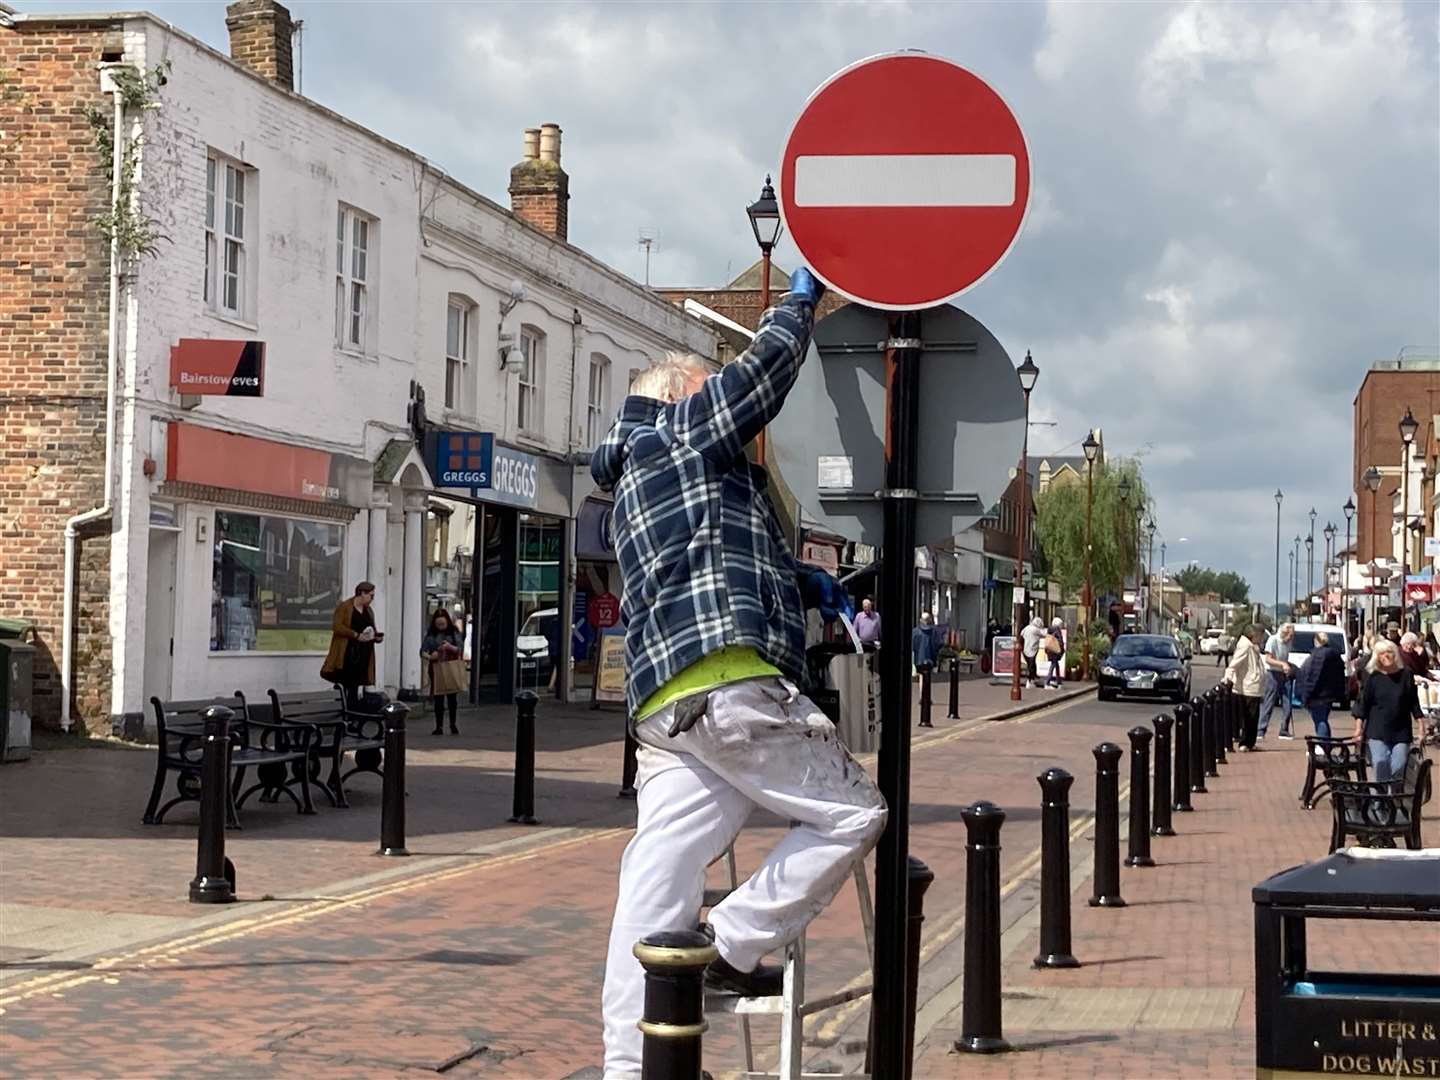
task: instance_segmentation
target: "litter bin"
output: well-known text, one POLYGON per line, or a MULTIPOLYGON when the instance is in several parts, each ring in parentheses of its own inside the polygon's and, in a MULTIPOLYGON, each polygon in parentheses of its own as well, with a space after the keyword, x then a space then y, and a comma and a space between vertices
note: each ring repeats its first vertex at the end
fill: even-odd
POLYGON ((17 637, 0 637, 0 762, 5 763, 29 759, 31 752, 31 723, 34 646, 16 639, 17 637))
POLYGON ((1440 850, 1405 851, 1390 849, 1345 848, 1319 861, 1283 871, 1254 887, 1257 1078, 1350 1075, 1440 1076, 1440 982, 1434 974, 1435 952, 1417 949, 1423 974, 1376 973, 1365 949, 1370 936, 1434 942, 1428 931, 1407 930, 1404 923, 1440 923, 1440 850), (1332 947, 1339 940, 1354 958, 1349 971, 1317 971, 1308 966, 1306 945, 1309 926, 1332 947), (1363 934, 1331 920, 1374 921, 1363 934))
POLYGON ((33 642, 33 622, 20 618, 0 618, 0 640, 14 639, 26 642, 33 642))

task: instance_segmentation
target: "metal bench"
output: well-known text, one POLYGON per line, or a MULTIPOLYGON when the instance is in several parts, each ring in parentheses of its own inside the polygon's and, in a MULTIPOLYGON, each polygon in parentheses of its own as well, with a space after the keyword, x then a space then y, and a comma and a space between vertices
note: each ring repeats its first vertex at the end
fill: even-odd
POLYGON ((227 825, 239 829, 239 810, 254 792, 260 791, 262 802, 276 802, 281 792, 293 800, 300 814, 313 814, 308 770, 303 767, 310 757, 313 728, 281 725, 252 718, 241 695, 226 698, 164 702, 152 696, 151 703, 156 717, 158 741, 156 774, 143 819, 144 824, 160 824, 167 812, 179 802, 199 800, 203 753, 204 711, 212 706, 225 706, 236 714, 230 728, 230 750, 228 768, 233 777, 227 793, 227 825), (176 797, 161 806, 166 778, 170 772, 176 773, 176 797), (257 782, 244 790, 245 775, 249 769, 255 768, 257 782), (291 788, 299 784, 299 795, 291 788))
POLYGON ((384 721, 378 714, 359 713, 348 707, 339 688, 333 692, 279 693, 273 689, 268 692, 272 714, 277 722, 283 725, 311 726, 316 732, 310 764, 311 778, 316 781, 334 806, 344 808, 349 806, 344 782, 360 771, 383 777, 384 721), (318 779, 321 759, 330 760, 329 776, 322 782, 318 779), (354 765, 346 772, 344 765, 347 752, 353 755, 354 765))
POLYGON ((1343 847, 1347 837, 1354 837, 1362 847, 1395 847, 1397 841, 1403 841, 1408 849, 1421 849, 1421 808, 1429 792, 1431 761, 1422 758, 1412 773, 1409 769, 1401 782, 1364 782, 1336 780, 1331 783, 1331 797, 1334 813, 1330 851, 1343 847))
POLYGON ((1366 761, 1363 741, 1356 738, 1324 738, 1317 736, 1306 736, 1306 777, 1299 799, 1305 809, 1313 809, 1320 798, 1328 792, 1331 784, 1335 779, 1363 782, 1366 778, 1366 761))

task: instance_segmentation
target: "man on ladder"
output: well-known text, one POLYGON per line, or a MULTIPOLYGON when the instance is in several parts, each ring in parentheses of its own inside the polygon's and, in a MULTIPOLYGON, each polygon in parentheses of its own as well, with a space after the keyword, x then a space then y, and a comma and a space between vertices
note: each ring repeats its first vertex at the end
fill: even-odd
POLYGON ((707 866, 725 852, 756 805, 795 823, 753 876, 709 912, 719 958, 705 976, 710 989, 756 997, 780 993, 782 971, 759 960, 798 937, 836 894, 855 863, 872 849, 887 814, 879 790, 842 745, 831 722, 796 686, 805 679, 805 606, 832 606, 840 590, 831 577, 794 562, 766 493, 764 472, 750 463, 744 449, 776 416, 797 376, 808 346, 822 287, 802 268, 791 277, 791 291, 763 317, 750 349, 715 375, 697 357, 668 356, 638 376, 610 433, 593 455, 592 474, 602 489, 614 491, 613 536, 624 584, 621 614, 626 626, 627 702, 638 744, 638 828, 622 859, 603 995, 606 1080, 629 1080, 640 1074, 643 972, 631 949, 647 933, 696 927, 707 866))

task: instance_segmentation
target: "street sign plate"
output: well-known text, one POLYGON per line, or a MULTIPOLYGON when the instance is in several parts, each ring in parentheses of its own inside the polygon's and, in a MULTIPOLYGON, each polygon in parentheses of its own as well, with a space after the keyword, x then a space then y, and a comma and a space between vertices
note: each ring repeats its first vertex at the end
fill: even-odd
MULTIPOLYGON (((785 407, 767 431, 775 479, 825 530, 875 545, 883 544, 883 506, 876 494, 885 488, 885 351, 891 315, 865 307, 849 304, 817 324, 809 354, 785 407)), ((979 321, 950 305, 925 311, 918 316, 923 347, 919 365, 917 544, 937 543, 965 531, 995 505, 1010 481, 1019 458, 1024 432, 1024 398, 1007 351, 979 321)))
POLYGON ((782 219, 804 260, 825 283, 852 300, 880 309, 909 310, 942 305, 980 282, 1003 260, 1020 232, 1029 202, 1031 173, 1027 144, 1017 119, 998 93, 973 73, 943 58, 909 50, 862 60, 835 74, 811 95, 790 133, 782 158, 779 188, 782 219))

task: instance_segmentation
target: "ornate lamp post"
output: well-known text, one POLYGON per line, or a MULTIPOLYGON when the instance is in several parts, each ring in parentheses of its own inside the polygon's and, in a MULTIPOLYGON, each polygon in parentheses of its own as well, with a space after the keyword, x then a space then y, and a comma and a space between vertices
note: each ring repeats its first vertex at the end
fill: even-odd
POLYGON ((1309 536, 1306 544, 1307 550, 1307 614, 1310 614, 1310 604, 1314 589, 1313 572, 1313 557, 1315 534, 1315 522, 1317 515, 1316 510, 1312 507, 1309 512, 1310 526, 1309 536))
POLYGON ((1419 424, 1407 405, 1407 411, 1398 426, 1403 445, 1402 456, 1402 487, 1401 530, 1400 535, 1402 546, 1401 570, 1402 576, 1401 587, 1402 617, 1406 622, 1406 628, 1409 629, 1405 593, 1409 571, 1409 537, 1406 531, 1409 523, 1408 480, 1410 468, 1411 447, 1418 431, 1419 424))
MULTIPOLYGON (((1123 530, 1120 548, 1122 552, 1132 539, 1131 528, 1129 523, 1131 510, 1130 503, 1132 487, 1128 474, 1122 476, 1117 486, 1122 509, 1121 521, 1123 530)), ((1123 609, 1123 594, 1128 573, 1122 570, 1121 587, 1121 600, 1123 609)), ((1138 539, 1137 539, 1133 557, 1138 561, 1138 539)), ((1138 606, 1138 568, 1137 570, 1137 590, 1135 596, 1135 601, 1138 606)), ((1122 611, 1122 628, 1123 626, 1123 610, 1122 611)))
POLYGON ((1346 532, 1345 547, 1341 554, 1341 584, 1343 619, 1342 625, 1349 633, 1350 609, 1348 603, 1348 585, 1352 522, 1356 512, 1356 508, 1353 497, 1347 497, 1347 501, 1342 508, 1345 516, 1346 524, 1346 532))
POLYGON ((1100 449, 1092 428, 1081 445, 1087 464, 1087 486, 1085 552, 1085 583, 1083 601, 1082 640, 1082 679, 1090 680, 1091 648, 1091 634, 1090 621, 1094 605, 1092 571, 1093 470, 1100 449))
POLYGON ((1146 601, 1145 608, 1145 628, 1147 632, 1153 632, 1151 625, 1151 595, 1153 591, 1154 547, 1154 538, 1157 527, 1152 515, 1146 523, 1145 528, 1147 535, 1146 601))
POLYGON ((1323 531, 1326 542, 1326 553, 1322 586, 1325 598, 1322 608, 1328 615, 1329 593, 1329 578, 1331 567, 1334 561, 1334 542, 1337 530, 1333 523, 1328 523, 1323 531))
POLYGON ((1017 370, 1025 402, 1025 433, 1023 437, 1019 476, 1020 481, 1015 578, 1013 628, 1014 644, 1013 648, 1011 700, 1021 701, 1022 622, 1025 614, 1025 589, 1028 584, 1024 573, 1028 543, 1028 438, 1030 397, 1039 375, 1039 370, 1028 349, 1024 361, 1017 370))
POLYGON ((1286 621, 1293 616, 1293 611, 1296 595, 1296 554, 1294 550, 1287 550, 1287 555, 1290 576, 1289 581, 1290 586, 1289 601, 1289 613, 1286 618, 1278 621, 1286 621))
POLYGON ((1275 565, 1275 606, 1276 618, 1279 619, 1280 605, 1280 555, 1281 541, 1280 537, 1281 507, 1283 500, 1283 493, 1278 487, 1274 497, 1276 504, 1276 542, 1275 565))
MULTIPOLYGON (((770 292, 771 254, 781 235, 783 228, 780 212, 771 181, 771 177, 767 174, 759 199, 747 207, 747 215, 762 255, 760 301, 757 323, 769 306, 770 292)), ((762 466, 765 462, 765 433, 763 429, 756 441, 755 462, 762 466)))
POLYGON ((1379 502, 1377 495, 1382 479, 1379 469, 1372 464, 1361 477, 1366 488, 1370 492, 1372 501, 1371 546, 1369 567, 1372 571, 1368 588, 1370 592, 1371 604, 1370 620, 1372 632, 1376 631, 1376 609, 1374 573, 1376 568, 1375 551, 1376 517, 1378 516, 1379 502))
POLYGON ((1295 608, 1301 593, 1298 574, 1300 557, 1301 538, 1298 533, 1294 539, 1293 557, 1294 577, 1292 585, 1292 599, 1290 616, 1292 620, 1295 613, 1295 608))

